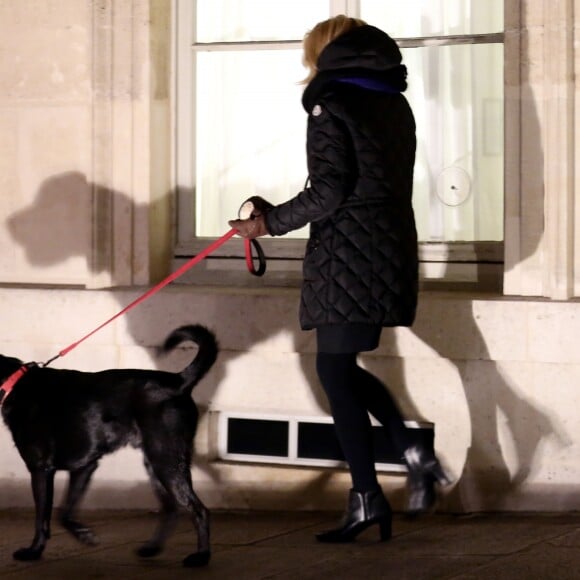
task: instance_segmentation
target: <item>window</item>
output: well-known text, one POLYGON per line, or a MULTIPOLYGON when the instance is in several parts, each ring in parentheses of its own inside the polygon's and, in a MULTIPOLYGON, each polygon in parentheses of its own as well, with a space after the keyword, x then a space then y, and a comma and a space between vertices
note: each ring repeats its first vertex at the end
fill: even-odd
POLYGON ((503 9, 501 0, 482 2, 463 0, 409 0, 384 2, 361 0, 361 17, 382 27, 390 26, 390 33, 398 39, 409 74, 409 89, 407 93, 416 118, 418 141, 414 191, 415 208, 420 240, 425 241, 474 241, 503 239, 503 63, 503 9))
MULTIPOLYGON (((341 12, 357 16, 387 31, 400 44, 409 73, 408 98, 416 116, 418 143, 414 190, 414 203, 421 246, 424 277, 476 281, 481 271, 478 262, 495 263, 499 275, 502 259, 503 215, 503 0, 332 0, 298 0, 273 2, 266 0, 177 0, 177 118, 178 254, 190 255, 227 230, 227 220, 235 215, 241 202, 251 195, 260 195, 277 204, 300 192, 306 179, 305 140, 306 115, 301 104, 302 80, 307 74, 301 63, 301 41, 305 32, 319 21, 341 12)), ((264 249, 269 258, 300 259, 307 228, 280 239, 264 239, 264 249)), ((241 256, 242 250, 233 240, 226 252, 241 256)))

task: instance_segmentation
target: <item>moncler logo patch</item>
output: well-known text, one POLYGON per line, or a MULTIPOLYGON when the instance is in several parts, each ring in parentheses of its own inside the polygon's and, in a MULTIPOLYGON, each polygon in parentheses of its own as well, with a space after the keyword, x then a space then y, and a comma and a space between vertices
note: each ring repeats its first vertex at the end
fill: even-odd
POLYGON ((320 105, 316 104, 312 110, 312 115, 316 117, 320 115, 322 113, 322 109, 320 105))

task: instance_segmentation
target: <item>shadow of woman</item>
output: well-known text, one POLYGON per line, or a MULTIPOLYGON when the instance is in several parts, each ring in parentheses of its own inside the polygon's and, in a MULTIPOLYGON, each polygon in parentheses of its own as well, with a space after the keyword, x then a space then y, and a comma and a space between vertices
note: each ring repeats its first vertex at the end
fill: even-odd
MULTIPOLYGON (((464 392, 470 426, 470 446, 456 484, 446 498, 446 505, 458 511, 503 509, 508 495, 514 493, 528 479, 534 470, 536 456, 543 440, 553 435, 561 446, 569 444, 569 438, 555 418, 532 402, 493 360, 473 310, 473 301, 466 299, 455 299, 452 312, 429 312, 420 307, 417 319, 411 331, 443 359, 449 361, 455 366, 464 392), (501 441, 502 426, 497 415, 503 415, 505 422, 504 437, 506 430, 512 446, 510 464, 505 460, 508 453, 501 441), (459 351, 452 348, 461 340, 458 335, 466 339, 459 351)), ((525 55, 528 48, 523 33, 521 76, 513 93, 510 86, 506 86, 506 99, 519 99, 519 121, 524 127, 521 133, 526 159, 526 205, 520 204, 520 212, 524 213, 535 207, 537 212, 526 217, 535 221, 534 235, 518 241, 520 248, 519 263, 506 262, 504 271, 508 272, 535 254, 544 233, 543 217, 536 209, 544 206, 544 156, 542 148, 542 132, 538 118, 535 94, 529 78, 530 58, 525 55)), ((422 417, 405 386, 405 372, 400 361, 393 363, 389 377, 403 408, 409 418, 429 420, 429 417, 422 417)), ((370 369, 380 367, 376 358, 368 357, 366 362, 370 369)), ((394 343, 396 339, 392 333, 385 333, 382 341, 394 343)), ((388 349, 396 361, 397 348, 395 343, 388 349)), ((434 384, 432 388, 442 393, 447 386, 434 384)), ((460 91, 456 91, 451 98, 460 99, 460 91)), ((445 303, 436 301, 430 302, 434 307, 445 303)), ((460 109, 465 103, 455 103, 460 109)), ((525 23, 525 9, 521 21, 525 23)), ((445 420, 455 421, 451 415, 445 420)))

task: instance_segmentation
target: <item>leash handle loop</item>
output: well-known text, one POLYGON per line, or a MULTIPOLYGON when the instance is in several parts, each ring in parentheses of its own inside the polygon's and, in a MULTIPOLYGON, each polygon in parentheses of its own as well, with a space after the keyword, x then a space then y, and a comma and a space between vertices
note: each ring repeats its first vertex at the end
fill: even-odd
POLYGON ((246 264, 249 271, 252 275, 259 277, 263 276, 266 270, 266 261, 264 252, 259 242, 255 239, 249 239, 245 238, 244 240, 246 264), (252 253, 252 246, 255 250, 258 261, 258 269, 255 268, 252 253))

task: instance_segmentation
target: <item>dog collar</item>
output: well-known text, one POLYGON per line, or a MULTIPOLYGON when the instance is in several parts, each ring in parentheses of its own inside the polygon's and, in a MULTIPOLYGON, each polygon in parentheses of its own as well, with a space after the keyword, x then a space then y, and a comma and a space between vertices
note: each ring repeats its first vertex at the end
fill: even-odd
POLYGON ((1 386, 0 384, 0 406, 4 403, 6 399, 13 389, 14 386, 22 377, 28 370, 30 367, 35 365, 35 363, 24 364, 7 378, 1 386))

